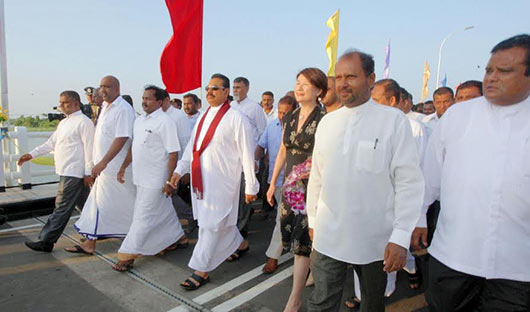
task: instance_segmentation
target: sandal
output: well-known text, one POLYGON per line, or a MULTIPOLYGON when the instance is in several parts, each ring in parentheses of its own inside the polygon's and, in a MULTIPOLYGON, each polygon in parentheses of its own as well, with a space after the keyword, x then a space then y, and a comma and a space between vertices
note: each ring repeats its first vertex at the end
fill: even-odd
POLYGON ((112 266, 113 269, 117 271, 122 272, 130 271, 133 267, 134 259, 130 259, 132 260, 120 261, 119 261, 112 266))
POLYGON ((418 289, 421 287, 422 279, 421 273, 417 272, 413 274, 409 273, 407 274, 408 276, 409 285, 410 289, 414 289, 412 290, 418 289))
POLYGON ((189 247, 189 242, 185 241, 187 242, 183 243, 176 242, 166 248, 165 247, 165 251, 172 251, 178 249, 184 249, 189 247))
POLYGON ((199 288, 210 281, 209 276, 205 278, 197 274, 194 273, 182 283, 181 282, 180 286, 189 291, 198 289, 199 288))
POLYGON ((361 301, 355 296, 351 296, 353 297, 349 297, 344 303, 347 308, 352 310, 354 311, 359 309, 361 304, 361 301))
POLYGON ((92 253, 86 251, 79 245, 68 247, 63 249, 66 251, 72 253, 79 253, 89 255, 93 255, 93 251, 92 253), (73 250, 71 249, 68 248, 73 248, 73 250))
POLYGON ((249 247, 245 248, 247 249, 238 249, 230 256, 227 259, 228 262, 233 262, 238 260, 243 256, 249 251, 249 247))

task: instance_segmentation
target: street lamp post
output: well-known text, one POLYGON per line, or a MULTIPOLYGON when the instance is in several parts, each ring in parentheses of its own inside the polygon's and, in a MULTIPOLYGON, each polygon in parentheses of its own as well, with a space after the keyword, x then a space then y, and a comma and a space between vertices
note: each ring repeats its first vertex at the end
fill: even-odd
POLYGON ((439 87, 441 63, 442 51, 445 44, 448 39, 452 36, 458 32, 465 31, 466 31, 475 27, 473 26, 469 26, 461 30, 457 30, 452 32, 444 38, 440 46, 439 53, 438 63, 437 74, 436 88, 438 88, 439 87))

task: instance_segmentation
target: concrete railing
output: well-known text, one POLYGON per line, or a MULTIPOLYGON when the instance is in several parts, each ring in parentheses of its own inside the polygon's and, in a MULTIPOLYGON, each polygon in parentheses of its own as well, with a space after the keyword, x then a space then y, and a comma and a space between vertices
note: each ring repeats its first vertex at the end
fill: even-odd
POLYGON ((49 170, 35 171, 31 171, 31 167, 29 164, 21 166, 16 165, 18 160, 24 153, 29 153, 29 138, 49 138, 52 132, 28 132, 26 127, 10 127, 8 133, 8 138, 4 138, 0 143, 1 150, 0 155, 0 192, 4 192, 6 187, 19 185, 24 189, 30 189, 32 177, 48 176, 55 175, 55 170, 51 166, 49 170))

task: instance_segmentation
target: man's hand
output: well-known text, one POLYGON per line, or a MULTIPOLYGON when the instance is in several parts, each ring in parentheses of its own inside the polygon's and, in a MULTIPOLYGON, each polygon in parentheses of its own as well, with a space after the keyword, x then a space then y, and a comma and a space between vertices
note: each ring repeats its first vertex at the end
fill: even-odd
POLYGON ((173 173, 173 174, 170 180, 171 186, 175 189, 177 188, 177 184, 179 181, 181 177, 178 173, 173 173))
POLYGON ((267 201, 270 205, 272 207, 274 206, 275 200, 274 195, 276 186, 272 184, 269 187, 269 188, 266 195, 267 197, 267 201))
POLYGON ((92 187, 93 184, 95 179, 90 176, 85 176, 83 181, 86 188, 87 187, 92 187))
POLYGON ((407 252, 405 248, 396 244, 389 242, 385 248, 384 259, 384 271, 388 273, 402 269, 406 263, 407 252))
POLYGON ((428 246, 427 239, 428 233, 427 228, 420 227, 416 227, 413 232, 411 238, 411 246, 413 250, 420 250, 425 248, 428 246))
POLYGON ((248 204, 256 200, 257 199, 257 195, 253 195, 245 194, 245 200, 246 204, 248 204))
POLYGON ((97 178, 105 168, 106 168, 107 164, 101 161, 93 167, 91 172, 91 176, 94 178, 97 178))
POLYGON ((125 182, 124 178, 125 170, 126 169, 120 169, 117 175, 117 181, 122 184, 126 183, 125 182))
POLYGON ((23 155, 19 158, 18 163, 17 161, 18 166, 22 166, 22 164, 32 159, 33 158, 31 154, 25 154, 23 155))
POLYGON ((313 240, 313 236, 314 238, 313 233, 313 228, 309 228, 309 236, 311 240, 312 242, 313 240))
POLYGON ((167 197, 168 197, 172 196, 174 189, 169 183, 166 183, 164 187, 164 191, 163 191, 166 196, 167 197))

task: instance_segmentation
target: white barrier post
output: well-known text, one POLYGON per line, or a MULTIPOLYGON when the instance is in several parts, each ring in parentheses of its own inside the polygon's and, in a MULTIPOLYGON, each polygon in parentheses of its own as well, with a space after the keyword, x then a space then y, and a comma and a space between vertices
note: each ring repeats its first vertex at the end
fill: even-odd
MULTIPOLYGON (((25 153, 29 152, 28 147, 29 149, 27 129, 26 127, 15 127, 15 132, 17 132, 16 143, 17 141, 16 148, 16 154, 18 155, 17 159, 25 153)), ((21 177, 18 184, 22 184, 22 190, 31 189, 31 176, 30 165, 29 163, 24 166, 20 167, 17 164, 17 171, 21 171, 21 177)))
POLYGON ((4 142, 2 141, 6 140, 7 142, 7 138, 5 138, 1 141, 0 142, 0 192, 5 192, 6 190, 6 185, 4 169, 4 142))

